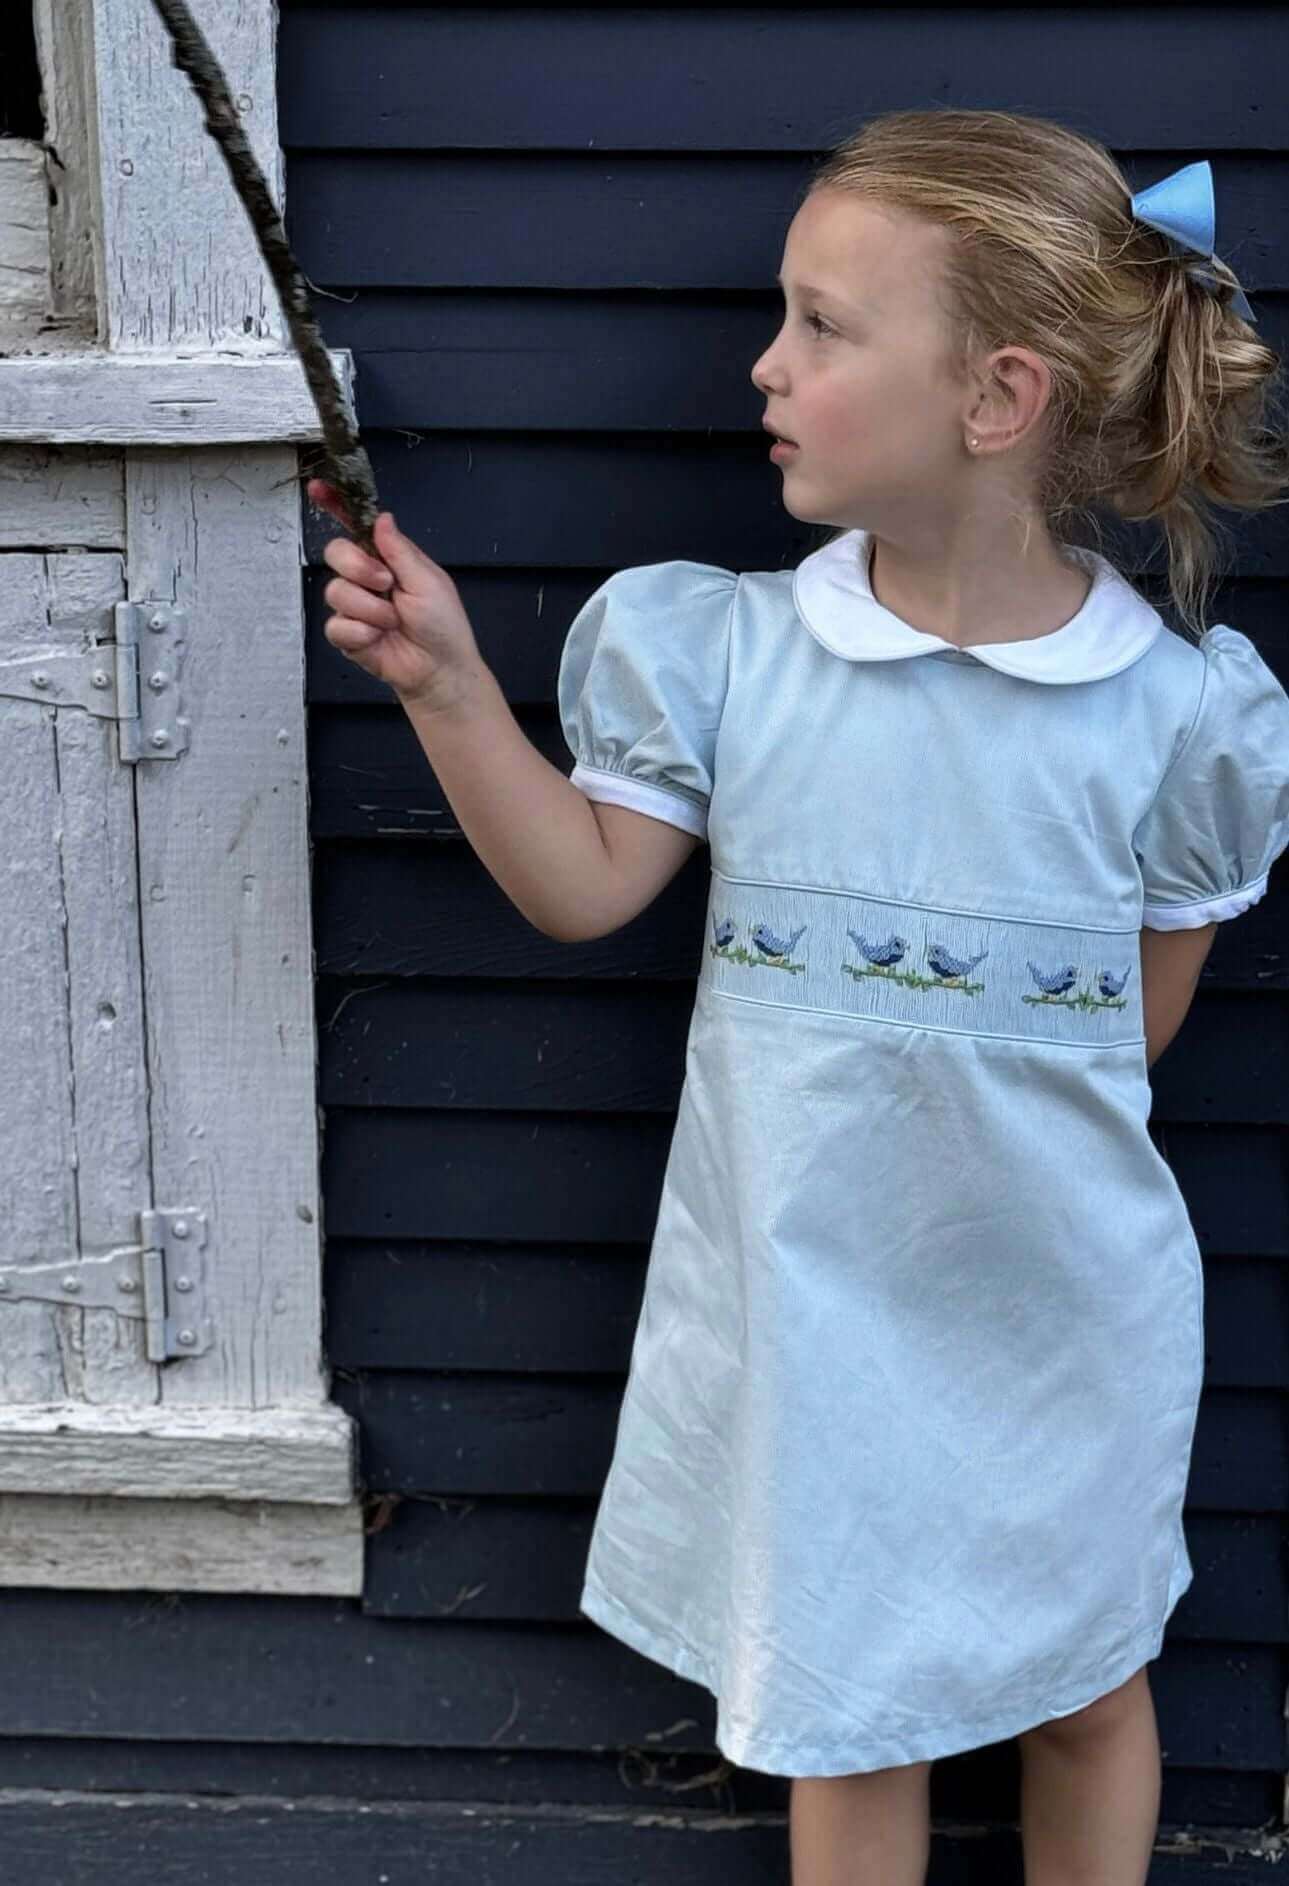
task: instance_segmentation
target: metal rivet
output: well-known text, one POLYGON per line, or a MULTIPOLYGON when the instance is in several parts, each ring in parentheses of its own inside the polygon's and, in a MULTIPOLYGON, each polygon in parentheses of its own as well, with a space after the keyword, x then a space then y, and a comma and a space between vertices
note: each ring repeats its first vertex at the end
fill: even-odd
POLYGON ((155 747, 159 748, 168 744, 170 737, 167 731, 160 729, 151 734, 151 744, 155 747))
POLYGON ((68 1292, 76 1292, 80 1290, 81 1286, 80 1280, 74 1277, 67 1277, 62 1280, 62 1288, 68 1292))
POLYGON ((166 626, 166 617, 163 612, 158 611, 149 618, 149 628, 155 632, 161 632, 166 626))
POLYGON ((118 1286, 121 1291, 128 1293, 134 1293, 137 1289, 137 1284, 134 1279, 127 1277, 123 1277, 118 1280, 118 1286))
POLYGON ((192 1280, 186 1276, 180 1276, 175 1281, 175 1289, 180 1292, 190 1292, 194 1286, 192 1280))
POLYGON ((194 1344, 196 1340, 195 1333, 187 1328, 178 1332, 178 1342, 185 1346, 190 1346, 194 1344))
POLYGON ((168 678, 163 671, 155 671, 149 678, 148 685, 153 691, 158 693, 164 690, 168 683, 168 678))
POLYGON ((34 686, 41 689, 46 688, 50 685, 50 678, 45 671, 36 671, 31 678, 34 686))
POLYGON ((105 671, 101 670, 95 670, 92 676, 92 684, 95 688, 102 689, 109 687, 109 677, 105 671))
POLYGON ((187 1221, 181 1219, 176 1220, 172 1228, 173 1234, 176 1238, 185 1239, 189 1236, 189 1227, 187 1221))

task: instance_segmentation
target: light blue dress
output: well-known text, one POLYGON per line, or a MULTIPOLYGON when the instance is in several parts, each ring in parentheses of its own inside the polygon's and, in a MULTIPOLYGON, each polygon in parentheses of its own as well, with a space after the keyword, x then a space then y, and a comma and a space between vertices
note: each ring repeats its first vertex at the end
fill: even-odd
POLYGON ((1150 1136, 1138 932, 1231 919, 1260 897, 1289 835, 1289 698, 1247 637, 1225 625, 1184 641, 1101 555, 1078 551, 1094 583, 1081 611, 1053 634, 961 650, 900 620, 872 595, 868 533, 848 530, 789 570, 741 574, 684 559, 619 570, 590 597, 569 628, 557 682, 561 720, 581 791, 707 837, 711 894, 681 1092, 611 1467, 596 1515, 580 1610, 626 1645, 713 1692, 719 1750, 738 1765, 785 1776, 829 1776, 931 1759, 998 1741, 1087 1705, 1159 1654, 1166 1620, 1193 1577, 1181 1517, 1203 1368, 1203 1268, 1182 1194, 1150 1136))

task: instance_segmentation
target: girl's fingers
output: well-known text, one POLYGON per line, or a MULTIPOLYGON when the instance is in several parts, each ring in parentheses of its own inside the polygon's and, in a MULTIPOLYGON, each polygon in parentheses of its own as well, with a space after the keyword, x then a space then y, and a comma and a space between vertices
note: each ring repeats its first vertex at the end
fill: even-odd
POLYGON ((369 590, 338 575, 325 588, 324 597, 330 607, 338 614, 370 623, 378 629, 393 629, 399 626, 399 615, 393 603, 369 590))
POLYGON ((376 589, 387 590, 393 586, 393 575, 386 564, 362 551, 358 545, 338 540, 332 545, 328 545, 324 554, 327 561, 342 575, 376 589))
POLYGON ((325 628, 328 639, 341 650, 354 650, 368 646, 379 639, 380 631, 369 624, 358 622, 350 618, 334 615, 326 621, 325 628))

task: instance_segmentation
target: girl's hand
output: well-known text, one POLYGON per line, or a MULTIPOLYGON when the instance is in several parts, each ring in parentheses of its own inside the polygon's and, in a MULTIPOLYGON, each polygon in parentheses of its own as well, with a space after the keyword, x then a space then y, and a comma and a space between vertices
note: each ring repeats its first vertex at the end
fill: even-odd
MULTIPOLYGON (((462 681, 484 667, 473 632, 452 577, 398 530, 391 512, 380 512, 373 528, 373 540, 382 560, 374 560, 354 542, 335 537, 324 547, 324 560, 337 574, 323 592, 333 613, 324 625, 328 642, 356 664, 395 690, 403 702, 431 700, 448 704, 460 694, 462 681)), ((336 488, 317 478, 307 482, 308 499, 349 529, 353 528, 336 488)))

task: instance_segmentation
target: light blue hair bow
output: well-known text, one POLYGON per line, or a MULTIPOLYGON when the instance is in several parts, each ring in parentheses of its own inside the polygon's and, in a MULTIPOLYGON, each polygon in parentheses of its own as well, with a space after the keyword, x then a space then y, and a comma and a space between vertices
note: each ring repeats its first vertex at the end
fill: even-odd
MULTIPOLYGON (((1206 159, 1185 166, 1131 197, 1133 216, 1211 263, 1215 261, 1215 209, 1211 165, 1206 159)), ((1256 317, 1242 290, 1236 286, 1231 305, 1247 322, 1256 323, 1256 317)), ((1210 273, 1193 264, 1186 271, 1216 296, 1220 285, 1210 273)))

